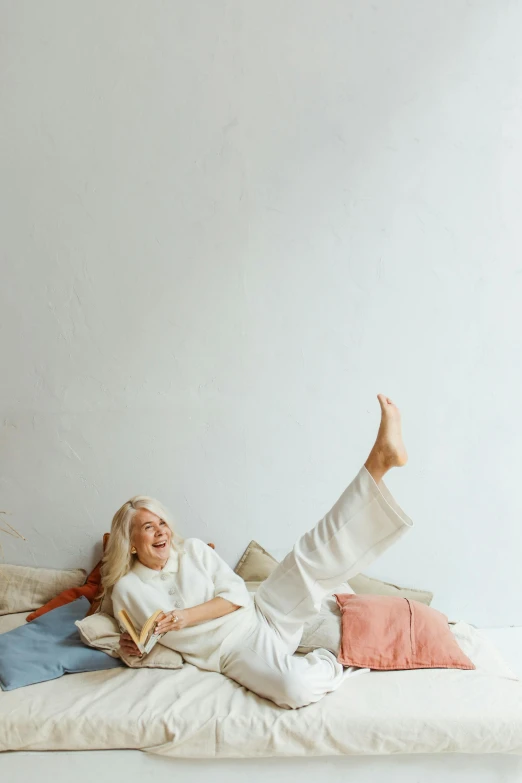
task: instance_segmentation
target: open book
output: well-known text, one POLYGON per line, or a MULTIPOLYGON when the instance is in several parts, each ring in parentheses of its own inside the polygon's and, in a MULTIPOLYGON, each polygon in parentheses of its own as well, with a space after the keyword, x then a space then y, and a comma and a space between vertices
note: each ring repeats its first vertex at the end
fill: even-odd
POLYGON ((159 609, 154 612, 145 622, 140 632, 137 631, 132 621, 126 611, 123 609, 118 612, 118 616, 124 626, 139 649, 143 654, 147 654, 164 634, 163 633, 157 634, 154 633, 154 628, 158 620, 159 615, 163 615, 163 610, 159 609))

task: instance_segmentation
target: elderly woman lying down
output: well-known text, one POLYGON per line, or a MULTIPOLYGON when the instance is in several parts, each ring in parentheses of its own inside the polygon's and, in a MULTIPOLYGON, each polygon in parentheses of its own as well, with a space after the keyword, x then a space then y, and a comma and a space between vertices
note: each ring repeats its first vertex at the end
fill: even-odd
MULTIPOLYGON (((161 643, 179 652, 187 662, 205 670, 221 673, 281 707, 295 709, 320 700, 327 693, 336 689, 347 675, 357 672, 354 668, 345 670, 330 651, 320 648, 304 656, 295 655, 305 623, 319 611, 323 598, 370 564, 414 524, 393 499, 382 478, 390 468, 406 464, 407 454, 402 440, 400 412, 391 400, 380 393, 381 421, 377 438, 366 462, 334 506, 316 526, 297 540, 292 550, 261 585, 254 597, 249 594, 242 579, 204 542, 196 538, 181 539, 173 529, 167 513, 158 501, 141 495, 130 499, 115 514, 102 567, 102 596, 111 586, 114 615, 124 608, 138 628, 159 608, 163 609, 155 630, 164 634, 161 643)), ((121 634, 120 645, 129 654, 141 654, 128 633, 121 634)))

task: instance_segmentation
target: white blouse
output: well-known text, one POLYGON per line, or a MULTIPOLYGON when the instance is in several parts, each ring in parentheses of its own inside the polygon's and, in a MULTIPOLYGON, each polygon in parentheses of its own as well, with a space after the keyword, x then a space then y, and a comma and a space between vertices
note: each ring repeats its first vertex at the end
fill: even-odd
MULTIPOLYGON (((219 661, 222 655, 232 647, 235 639, 246 633, 257 624, 253 600, 246 587, 245 583, 220 557, 215 551, 204 542, 196 538, 185 539, 180 551, 171 546, 171 553, 164 567, 160 571, 151 569, 136 560, 131 570, 114 585, 112 592, 114 615, 119 622, 117 614, 120 609, 125 609, 137 628, 141 628, 150 615, 158 609, 168 612, 177 608, 186 609, 206 602, 216 597, 221 597, 239 606, 237 610, 221 617, 193 626, 167 632, 161 639, 161 643, 179 652, 186 661, 202 669, 220 672, 219 661)), ((121 631, 126 630, 120 623, 121 631)))

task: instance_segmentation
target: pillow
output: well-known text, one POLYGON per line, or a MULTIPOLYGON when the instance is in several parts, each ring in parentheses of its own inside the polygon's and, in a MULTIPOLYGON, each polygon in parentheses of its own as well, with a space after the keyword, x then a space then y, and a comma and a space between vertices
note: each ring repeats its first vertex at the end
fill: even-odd
MULTIPOLYGON (((265 580, 275 569, 278 564, 277 560, 265 550, 255 541, 251 541, 235 568, 235 572, 247 582, 260 582, 265 580)), ((351 588, 356 594, 367 594, 394 595, 415 600, 429 605, 433 598, 433 593, 426 591, 401 587, 360 574, 347 581, 351 588)))
POLYGON ((86 573, 85 569, 75 569, 63 570, 1 564, 0 569, 0 615, 30 611, 40 607, 58 594, 67 589, 81 586, 85 583, 86 573))
POLYGON ((183 667, 183 659, 179 653, 165 646, 158 642, 149 653, 141 658, 137 656, 129 656, 119 648, 121 631, 116 620, 108 614, 98 613, 76 621, 82 641, 91 647, 102 650, 111 656, 121 658, 127 666, 134 668, 155 668, 178 669, 183 667))
POLYGON ((402 587, 373 578, 367 576, 362 573, 348 580, 350 585, 356 594, 365 594, 386 595, 393 596, 415 600, 426 605, 430 605, 433 598, 433 592, 416 589, 402 587))
POLYGON ((447 617, 442 613, 417 601, 399 597, 367 595, 363 596, 338 594, 336 598, 341 611, 341 646, 338 661, 345 666, 363 667, 381 671, 432 668, 476 669, 475 665, 462 651, 450 630, 447 617))
POLYGON ((74 624, 76 620, 83 618, 88 606, 88 601, 84 596, 73 602, 57 608, 30 623, 0 635, 0 689, 7 691, 33 684, 58 678, 66 673, 73 673, 103 670, 121 666, 121 662, 102 652, 85 646, 74 624))
POLYGON ((241 557, 234 570, 245 582, 260 582, 265 580, 275 569, 279 562, 256 542, 252 540, 241 557))

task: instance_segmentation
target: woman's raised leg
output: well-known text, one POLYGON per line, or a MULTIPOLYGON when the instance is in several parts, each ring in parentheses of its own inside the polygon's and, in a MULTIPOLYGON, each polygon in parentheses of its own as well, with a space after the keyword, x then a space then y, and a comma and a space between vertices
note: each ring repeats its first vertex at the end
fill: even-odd
POLYGON ((384 475, 393 467, 400 467, 406 464, 408 458, 402 435, 400 412, 391 399, 380 394, 377 395, 381 409, 381 422, 375 443, 364 465, 376 483, 380 483, 384 475))
POLYGON ((369 565, 409 529, 414 524, 397 504, 381 479, 390 468, 406 464, 407 454, 402 440, 400 412, 389 398, 379 393, 378 397, 381 408, 381 421, 376 441, 364 466, 333 507, 317 525, 298 540, 291 551, 257 591, 255 600, 258 608, 284 641, 289 652, 294 652, 299 643, 304 623, 318 612, 323 598, 369 565))

